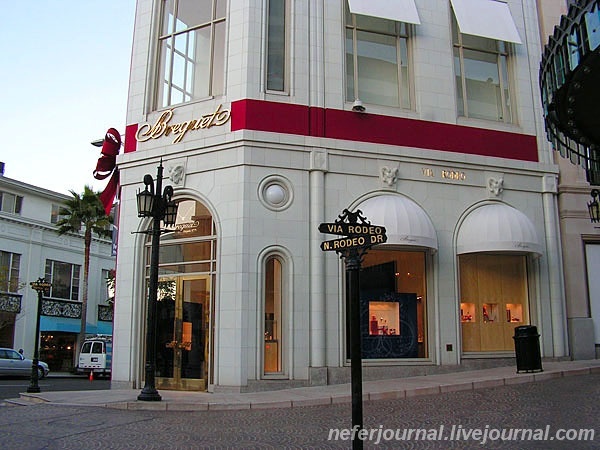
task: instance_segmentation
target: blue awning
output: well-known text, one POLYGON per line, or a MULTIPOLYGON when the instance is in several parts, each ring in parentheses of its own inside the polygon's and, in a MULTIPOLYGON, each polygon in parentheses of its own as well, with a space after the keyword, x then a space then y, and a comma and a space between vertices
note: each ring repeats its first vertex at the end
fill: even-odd
MULTIPOLYGON (((80 332, 80 319, 74 319, 64 318, 49 316, 40 316, 40 331, 50 332, 48 331, 78 333, 80 332)), ((98 321, 98 324, 93 324, 87 323, 86 328, 86 334, 103 334, 112 335, 112 322, 104 321, 98 321)))
POLYGON ((40 316, 40 331, 56 331, 76 333, 80 332, 81 325, 81 321, 78 319, 73 319, 57 317, 49 316, 40 316))

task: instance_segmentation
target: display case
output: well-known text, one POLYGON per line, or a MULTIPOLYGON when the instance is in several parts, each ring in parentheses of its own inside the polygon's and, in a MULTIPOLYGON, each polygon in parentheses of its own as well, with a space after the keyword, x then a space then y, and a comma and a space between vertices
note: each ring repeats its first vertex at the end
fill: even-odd
POLYGON ((271 373, 278 372, 280 366, 279 363, 279 342, 276 340, 265 340, 264 345, 264 369, 265 373, 271 373))
POLYGON ((498 303, 484 303, 482 306, 482 321, 485 323, 498 322, 498 303))
POLYGON ((521 304, 508 303, 510 304, 506 304, 506 321, 512 323, 519 323, 523 322, 523 309, 521 304))
POLYGON ((400 335, 400 306, 398 302, 369 301, 369 335, 400 335))
POLYGON ((476 322, 475 305, 474 303, 469 303, 465 302, 460 304, 460 318, 461 322, 476 322))

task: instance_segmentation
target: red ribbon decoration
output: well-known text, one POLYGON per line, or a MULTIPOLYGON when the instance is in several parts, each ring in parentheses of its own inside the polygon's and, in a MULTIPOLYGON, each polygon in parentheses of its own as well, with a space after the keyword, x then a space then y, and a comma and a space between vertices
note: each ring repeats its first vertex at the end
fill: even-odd
POLYGON ((96 168, 93 173, 95 179, 102 180, 113 174, 104 190, 99 197, 104 207, 106 214, 109 215, 116 195, 119 183, 119 172, 116 168, 116 158, 119 153, 121 145, 121 139, 120 134, 115 128, 110 128, 106 133, 102 146, 101 157, 98 159, 96 168))

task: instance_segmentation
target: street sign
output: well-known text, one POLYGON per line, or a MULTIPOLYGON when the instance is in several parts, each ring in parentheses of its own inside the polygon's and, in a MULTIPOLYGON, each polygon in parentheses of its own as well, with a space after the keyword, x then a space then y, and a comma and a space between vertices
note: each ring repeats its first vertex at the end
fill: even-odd
POLYGON ((360 235, 331 240, 322 242, 320 246, 323 251, 338 251, 357 248, 371 247, 371 246, 384 243, 388 240, 386 234, 374 234, 372 235, 360 235))
POLYGON ((386 231, 385 227, 365 224, 351 223, 345 223, 341 222, 339 223, 321 223, 319 226, 319 232, 323 233, 347 236, 366 235, 385 235, 386 231))
MULTIPOLYGON (((335 223, 321 223, 318 228, 321 233, 338 235, 343 237, 322 242, 320 248, 324 251, 335 251, 345 259, 345 263, 347 278, 346 282, 347 289, 346 294, 350 310, 351 376, 352 410, 352 430, 363 431, 362 394, 362 358, 360 321, 361 309, 359 294, 360 287, 358 274, 361 264, 361 259, 370 247, 387 242, 386 228, 382 226, 372 225, 360 210, 351 213, 346 208, 335 223)), ((362 449, 362 439, 356 439, 353 443, 353 449, 362 449)))

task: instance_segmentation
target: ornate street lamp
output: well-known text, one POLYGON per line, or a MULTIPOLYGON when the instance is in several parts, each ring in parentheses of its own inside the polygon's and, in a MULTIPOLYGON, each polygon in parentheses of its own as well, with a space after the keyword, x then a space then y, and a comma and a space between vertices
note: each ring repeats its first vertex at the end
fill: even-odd
POLYGON ((177 204, 172 200, 173 190, 172 186, 167 186, 162 190, 163 167, 161 159, 156 178, 156 189, 154 185, 154 181, 151 175, 145 175, 143 181, 145 185, 145 190, 137 193, 138 217, 151 217, 153 220, 151 229, 145 232, 151 235, 151 251, 148 298, 146 341, 145 384, 137 399, 144 401, 160 401, 161 397, 155 386, 156 348, 156 339, 155 335, 158 285, 159 247, 161 234, 160 221, 164 222, 165 226, 171 226, 175 224, 177 212, 177 204))
POLYGON ((40 393, 40 388, 38 384, 39 376, 39 344, 40 318, 41 306, 43 294, 49 291, 51 284, 43 278, 39 278, 38 280, 30 283, 31 288, 35 290, 38 296, 37 300, 36 319, 36 326, 34 352, 32 364, 31 377, 30 385, 27 389, 28 393, 40 393))
POLYGON ((588 204, 588 210, 591 222, 594 223, 600 222, 600 205, 598 201, 598 197, 600 193, 600 191, 596 189, 593 189, 590 194, 592 199, 588 204))

